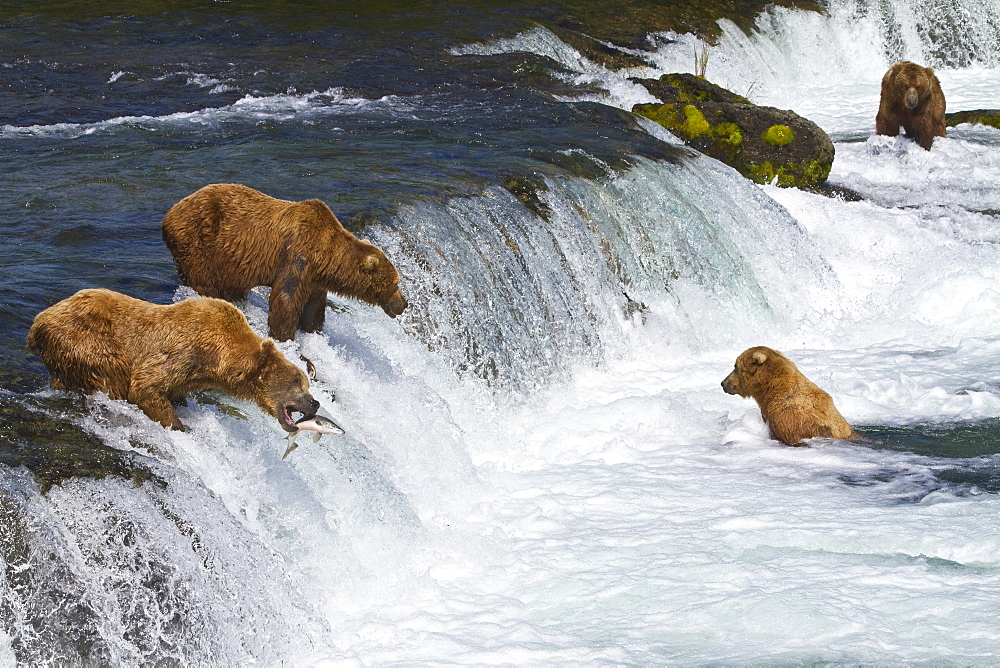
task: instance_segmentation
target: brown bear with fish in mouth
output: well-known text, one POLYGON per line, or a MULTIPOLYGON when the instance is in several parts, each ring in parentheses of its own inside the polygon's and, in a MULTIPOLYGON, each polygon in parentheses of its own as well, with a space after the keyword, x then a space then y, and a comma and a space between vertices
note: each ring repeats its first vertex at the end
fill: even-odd
POLYGON ((802 445, 803 440, 818 437, 855 440, 860 437, 850 426, 836 408, 830 395, 808 380, 791 361, 778 351, 761 346, 748 349, 738 356, 734 369, 722 382, 722 387, 726 393, 755 399, 760 409, 762 417, 769 427, 772 437, 788 445, 802 445))
POLYGON ((39 355, 50 371, 52 389, 107 393, 110 398, 128 401, 165 427, 184 429, 172 405, 192 392, 211 389, 257 403, 261 409, 278 419, 285 431, 298 431, 293 413, 302 413, 303 419, 315 416, 320 404, 309 394, 309 382, 304 372, 286 359, 270 339, 262 339, 251 329, 242 313, 233 305, 215 298, 196 297, 163 307, 105 289, 85 289, 38 313, 28 333, 28 347, 39 355))
POLYGON ((203 295, 234 301, 245 299, 253 286, 270 285, 268 326, 271 337, 281 341, 293 338, 297 328, 307 332, 319 332, 324 324, 327 291, 382 307, 393 318, 401 314, 408 305, 399 288, 399 273, 379 248, 347 231, 328 207, 318 198, 297 202, 278 199, 240 184, 211 184, 182 199, 169 210, 162 223, 163 238, 173 256, 181 281, 203 295))
POLYGON ((929 151, 935 136, 946 137, 946 125, 945 121, 946 101, 934 70, 908 61, 902 61, 892 65, 882 78, 880 104, 876 119, 876 133, 880 135, 897 136, 902 125, 906 136, 914 138, 917 144, 929 151))

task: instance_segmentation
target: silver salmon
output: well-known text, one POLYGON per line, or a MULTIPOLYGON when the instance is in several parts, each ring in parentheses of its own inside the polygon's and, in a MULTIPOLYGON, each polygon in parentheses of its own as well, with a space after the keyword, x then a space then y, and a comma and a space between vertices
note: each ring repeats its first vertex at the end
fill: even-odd
POLYGON ((313 431, 313 441, 318 442, 322 434, 329 434, 340 435, 346 432, 330 419, 317 415, 310 418, 304 418, 295 423, 298 430, 290 433, 287 438, 287 448, 282 458, 286 458, 290 453, 298 447, 295 441, 299 433, 303 431, 313 431))

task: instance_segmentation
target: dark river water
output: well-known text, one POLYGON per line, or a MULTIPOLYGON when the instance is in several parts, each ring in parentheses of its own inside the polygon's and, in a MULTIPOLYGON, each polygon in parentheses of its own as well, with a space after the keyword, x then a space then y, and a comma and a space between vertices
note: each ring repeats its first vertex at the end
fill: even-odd
POLYGON ((178 281, 160 235, 161 217, 174 202, 209 182, 240 182, 286 199, 323 198, 351 230, 382 221, 398 204, 418 199, 442 200, 503 182, 532 184, 540 173, 598 173, 597 161, 621 168, 637 155, 668 157, 670 150, 637 129, 628 114, 593 103, 567 104, 552 98, 570 87, 556 78, 552 64, 533 54, 481 57, 449 55, 449 47, 527 25, 524 18, 491 8, 433 8, 422 3, 379 4, 377 10, 341 9, 321 3, 238 12, 221 3, 193 3, 191 10, 159 10, 154 3, 138 3, 138 13, 102 16, 84 4, 38 10, 35 3, 8 3, 0 15, 3 44, 0 101, 0 158, 4 175, 0 205, 9 240, 0 251, 4 329, 0 343, 9 388, 39 388, 45 374, 21 352, 28 325, 39 310, 83 287, 102 286, 161 303, 171 297, 178 281), (570 148, 587 153, 586 159, 565 154, 570 148))

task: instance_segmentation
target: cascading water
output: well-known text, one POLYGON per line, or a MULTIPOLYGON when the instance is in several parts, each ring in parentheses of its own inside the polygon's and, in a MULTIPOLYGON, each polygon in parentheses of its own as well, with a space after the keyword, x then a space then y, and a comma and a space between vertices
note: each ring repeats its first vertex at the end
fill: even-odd
POLYGON ((806 290, 829 281, 828 268, 795 220, 731 171, 692 153, 673 165, 643 161, 623 175, 592 180, 569 178, 545 182, 537 189, 535 206, 525 207, 510 192, 497 188, 480 197, 455 200, 444 207, 429 205, 406 206, 392 225, 375 239, 400 261, 414 293, 414 315, 405 328, 458 370, 490 379, 491 384, 521 390, 534 385, 546 385, 578 363, 597 365, 608 351, 621 353, 629 347, 616 344, 632 329, 633 317, 649 309, 667 321, 677 337, 703 342, 729 340, 730 336, 698 331, 705 318, 714 319, 728 332, 737 324, 748 330, 765 328, 796 309, 774 285, 793 280, 806 290))
MULTIPOLYGON (((659 127, 612 110, 651 98, 627 77, 692 70, 693 35, 655 35, 651 67, 616 73, 588 60, 543 27, 498 40, 452 39, 403 77, 395 48, 342 47, 293 87, 281 61, 311 62, 279 39, 249 71, 195 49, 143 64, 90 62, 81 48, 81 90, 134 95, 162 84, 186 106, 137 114, 110 107, 69 119, 45 108, 0 126, 10 177, 2 212, 18 245, 4 311, 23 333, 49 283, 66 291, 110 275, 113 287, 165 301, 184 298, 158 237, 159 217, 175 199, 210 181, 243 180, 283 197, 320 196, 395 261, 411 308, 395 322, 368 306, 332 297, 325 330, 280 346, 290 360, 305 355, 318 367, 313 393, 348 435, 303 443, 284 461, 283 433, 253 405, 208 393, 179 410, 188 432, 167 432, 126 403, 39 390, 43 371, 12 379, 0 399, 7 420, 0 457, 0 662, 103 665, 398 663, 993 663, 998 656, 997 433, 1000 406, 997 218, 1000 141, 991 129, 959 127, 927 153, 902 138, 872 138, 879 80, 887 63, 904 56, 939 67, 951 110, 980 107, 1000 90, 997 4, 831 1, 826 14, 771 8, 751 37, 726 24, 709 60, 708 78, 762 103, 791 108, 821 124, 838 142, 832 181, 861 195, 859 202, 751 184, 723 165, 685 149, 659 127), (772 442, 753 403, 723 394, 718 384, 741 349, 759 343, 783 349, 874 442, 785 448, 772 442), (556 94, 530 92, 510 72, 538 72, 560 83, 556 94), (94 461, 92 474, 64 476, 53 442, 74 462, 84 450, 94 461)), ((59 59, 30 56, 4 64, 22 86, 63 70, 59 59)), ((257 332, 266 330, 266 303, 256 294, 240 306, 257 332)), ((307 33, 332 48, 351 33, 307 33)), ((232 45, 244 44, 255 28, 242 24, 232 45)), ((20 359, 23 335, 2 356, 20 359)), ((187 44, 179 33, 162 48, 187 44)))
MULTIPOLYGON (((1000 63, 1000 21, 993 0, 955 3, 913 2, 868 2, 864 0, 831 0, 826 6, 826 15, 775 7, 758 19, 759 33, 749 37, 730 22, 721 22, 723 33, 717 45, 709 46, 708 79, 759 104, 794 109, 835 135, 850 129, 852 139, 862 139, 873 131, 881 77, 891 63, 907 59, 938 69, 947 90, 949 77, 966 71, 971 77, 949 91, 949 110, 967 109, 965 95, 982 100, 982 82, 971 81, 975 72, 984 71, 989 80, 1000 63), (863 107, 864 133, 858 131, 857 107, 863 107)), ((661 72, 693 72, 693 50, 705 47, 692 35, 658 35, 657 42, 666 40, 654 61, 661 72)))

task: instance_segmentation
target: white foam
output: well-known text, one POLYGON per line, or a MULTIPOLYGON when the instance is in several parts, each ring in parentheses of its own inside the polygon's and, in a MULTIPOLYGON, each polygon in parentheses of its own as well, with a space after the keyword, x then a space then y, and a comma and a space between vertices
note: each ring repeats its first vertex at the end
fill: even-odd
MULTIPOLYGON (((722 393, 719 383, 744 345, 763 343, 783 348, 809 377, 830 391, 841 410, 854 424, 904 424, 1000 416, 994 366, 998 312, 990 295, 1000 263, 993 246, 957 236, 949 226, 929 225, 922 208, 900 209, 868 202, 846 202, 794 190, 761 187, 806 231, 815 247, 796 246, 827 261, 836 281, 796 285, 796 268, 769 269, 778 301, 824 295, 831 301, 778 315, 766 340, 722 337, 708 331, 733 320, 708 307, 690 329, 705 328, 708 344, 692 340, 666 310, 628 338, 629 351, 595 368, 582 368, 526 405, 495 405, 466 381, 460 382, 364 308, 331 323, 331 340, 365 342, 343 356, 317 336, 302 342, 312 358, 369 399, 343 405, 369 414, 354 424, 423 520, 423 529, 394 546, 349 521, 339 525, 352 543, 386 550, 371 574, 330 589, 325 606, 335 643, 322 663, 422 661, 495 662, 668 662, 923 661, 940 658, 977 663, 1000 655, 989 620, 1000 609, 994 597, 998 541, 988 528, 1000 506, 997 495, 941 489, 936 475, 945 463, 929 458, 828 441, 797 450, 772 442, 754 402, 722 393), (400 411, 399 424, 420 426, 402 436, 385 429, 400 411), (420 396, 420 422, 413 422, 412 401, 420 396)), ((637 167, 633 180, 649 183, 650 176, 637 167)))
MULTIPOLYGON (((304 94, 290 93, 258 97, 248 94, 230 105, 208 108, 192 112, 178 112, 161 116, 126 116, 90 123, 59 123, 47 125, 20 126, 0 125, 0 138, 44 137, 72 139, 97 133, 113 132, 123 127, 136 127, 155 131, 171 128, 193 127, 202 131, 205 126, 215 126, 233 122, 288 121, 301 121, 311 116, 338 115, 350 115, 362 110, 381 110, 391 114, 406 114, 410 107, 393 96, 388 96, 375 100, 347 96, 338 88, 304 94)), ((212 92, 221 92, 223 84, 206 80, 198 80, 197 85, 214 85, 212 92)))
MULTIPOLYGON (((448 545, 411 597, 393 599, 390 612, 373 605, 362 615, 333 624, 343 641, 330 660, 504 662, 712 663, 996 661, 1000 648, 990 622, 1000 609, 995 596, 998 541, 990 528, 1000 505, 997 494, 941 488, 938 473, 953 462, 835 442, 794 449, 773 442, 753 402, 724 394, 718 385, 743 347, 762 343, 783 349, 811 379, 830 391, 842 412, 855 424, 905 424, 1000 417, 996 359, 1000 260, 991 223, 996 203, 996 145, 959 131, 927 153, 907 140, 882 138, 839 144, 832 181, 866 194, 867 201, 851 202, 767 186, 760 191, 782 206, 776 210, 747 196, 745 215, 790 216, 808 235, 799 269, 788 262, 761 271, 767 298, 786 305, 769 324, 740 329, 731 305, 652 303, 645 327, 628 338, 629 350, 596 368, 582 368, 526 406, 509 408, 498 430, 482 429, 463 439, 487 492, 473 513, 432 540, 448 545), (825 263, 834 277, 816 282, 816 267, 825 263), (468 539, 468 551, 451 551, 468 539)), ((750 82, 745 67, 767 74, 759 54, 820 47, 817 60, 776 59, 773 78, 754 87, 761 99, 816 113, 826 129, 861 138, 871 133, 885 59, 870 24, 854 25, 835 10, 830 18, 774 10, 772 32, 787 39, 764 48, 744 36, 722 56, 710 61, 709 76, 750 82)), ((972 108, 996 94, 994 70, 942 75, 955 100, 972 108)), ((762 248, 748 252, 762 270, 779 233, 761 228, 762 248)), ((461 407, 463 390, 445 382, 437 386, 444 402, 461 407)), ((679 50, 687 61, 691 50, 682 35, 679 50)), ((652 178, 637 168, 633 177, 648 184, 652 178)))

